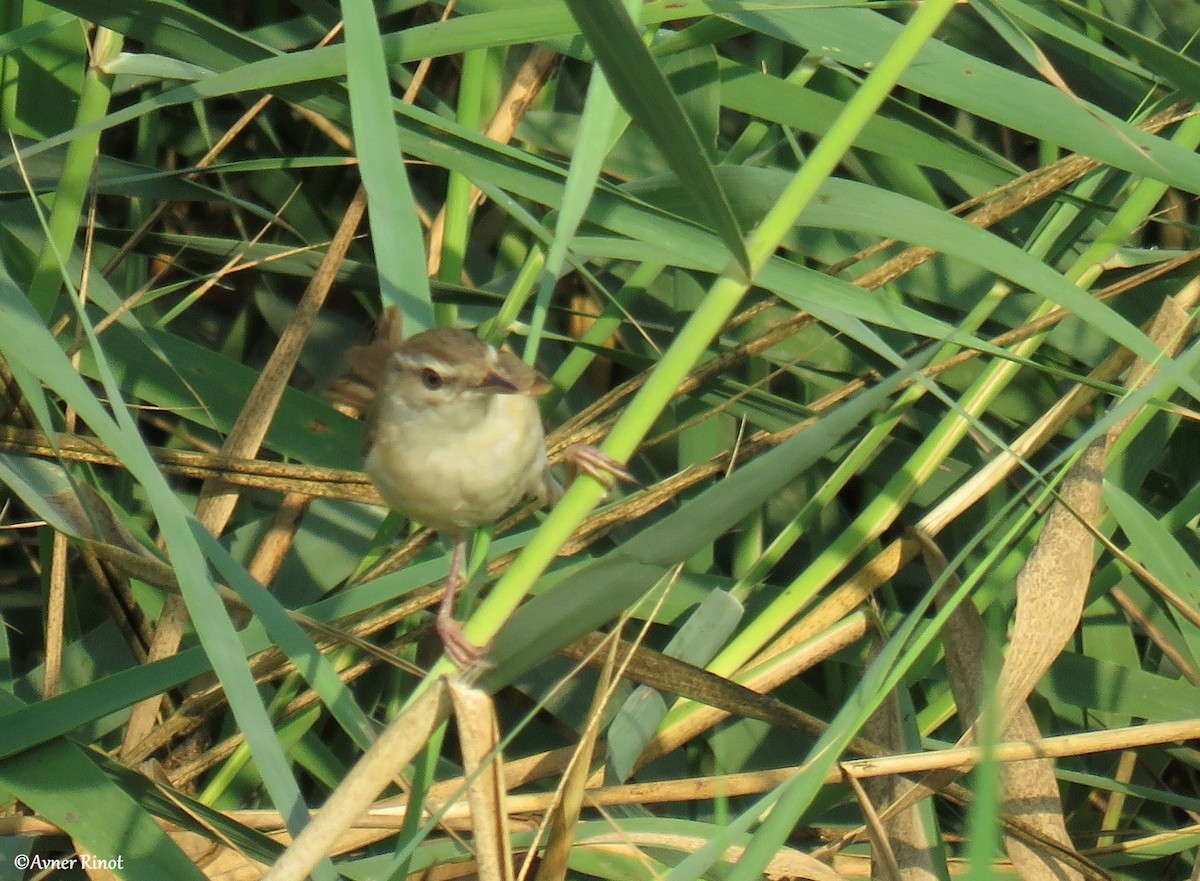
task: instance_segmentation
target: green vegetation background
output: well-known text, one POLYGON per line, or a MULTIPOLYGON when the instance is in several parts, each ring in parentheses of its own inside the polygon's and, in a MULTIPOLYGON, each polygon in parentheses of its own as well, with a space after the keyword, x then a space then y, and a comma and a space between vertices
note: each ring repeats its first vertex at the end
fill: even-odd
MULTIPOLYGON (((176 831, 185 828, 268 865, 279 848, 237 810, 272 808, 294 832, 353 765, 376 730, 405 707, 421 680, 342 645, 322 654, 285 608, 343 628, 381 620, 372 638, 414 664, 419 602, 397 620, 379 618, 440 584, 448 555, 372 505, 358 471, 362 428, 322 396, 387 303, 402 307, 407 332, 440 322, 482 326, 554 379, 546 420, 631 462, 645 487, 610 499, 582 481, 555 510, 496 533, 488 551, 499 563, 469 628, 478 639, 498 636, 485 686, 498 694, 510 758, 576 745, 590 718, 603 716, 606 742, 592 759, 611 784, 798 767, 788 783, 759 793, 587 810, 574 828, 568 878, 759 878, 784 853, 815 854, 849 875, 875 850, 857 830, 869 813, 848 783, 828 776, 885 700, 900 714, 891 752, 934 751, 962 735, 941 629, 955 603, 978 606, 990 638, 964 648, 995 672, 1017 598, 1018 573, 1039 535, 1055 485, 1089 442, 1114 429, 1087 597, 1080 624, 1029 700, 1041 735, 1200 719, 1197 443, 1197 346, 1190 333, 1200 128, 1189 109, 1200 88, 1196 6, 1166 2, 982 0, 872 3, 528 0, 263 4, 9 0, 0 11, 0 339, 4 368, 0 787, 10 834, 30 812, 74 839, 0 836, 0 874, 15 878, 14 857, 72 847, 124 860, 124 878, 195 877, 204 871, 176 831), (677 732, 702 715, 692 679, 652 692, 623 683, 602 710, 591 699, 597 680, 554 652, 632 609, 625 632, 724 679, 737 681, 780 663, 774 717, 712 719, 643 764, 653 732, 677 732), (334 270, 329 298, 308 325, 295 310, 363 183, 369 218, 334 270), (1064 400, 1077 402, 1005 479, 958 505, 978 474, 1064 400), (311 496, 268 593, 250 573, 272 526, 299 498, 311 496), (183 595, 189 628, 179 654, 149 664, 143 654, 172 588, 183 595), (242 488, 236 511, 214 539, 195 516, 204 484, 221 474, 242 488), (292 324, 303 342, 286 394, 266 404, 254 386, 292 324), (484 136, 518 73, 539 70, 507 142, 484 136), (932 523, 950 575, 914 560, 903 530, 932 523), (128 742, 133 706, 166 692, 154 740, 128 742), (223 461, 218 452, 245 425, 267 429, 252 463, 223 461), (1096 368, 1123 351, 1156 368, 1144 384, 1096 368), (851 576, 900 546, 907 556, 867 590, 851 576), (362 577, 397 539, 410 549, 408 565, 377 578, 362 577), (613 833, 632 848, 616 855, 588 842, 613 833), (231 611, 216 586, 237 592, 254 614, 231 611), (1151 339, 1141 327, 1163 313, 1169 327, 1151 339), (430 228, 443 232, 429 275, 430 228)), ((1103 752, 1062 758, 1056 770, 1066 827, 1093 877, 1180 878, 1192 872, 1200 810, 1195 749, 1172 743, 1126 750, 1119 736, 1103 752)), ((1004 873, 995 764, 963 780, 979 799, 925 802, 920 860, 933 875, 1004 873)), ((462 844, 415 819, 334 860, 347 878, 385 877, 468 858, 462 844)), ((460 774, 456 750, 431 744, 412 782, 460 774)))

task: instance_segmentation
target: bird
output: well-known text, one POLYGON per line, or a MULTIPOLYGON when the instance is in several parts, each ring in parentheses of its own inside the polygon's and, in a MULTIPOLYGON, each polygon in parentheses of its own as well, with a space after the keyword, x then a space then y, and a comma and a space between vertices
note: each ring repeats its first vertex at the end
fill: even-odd
MULTIPOLYGON (((538 399, 552 388, 548 379, 510 352, 499 349, 467 330, 454 327, 433 328, 399 341, 395 328, 383 326, 376 342, 347 355, 356 375, 371 376, 375 396, 368 409, 364 449, 364 469, 383 500, 391 509, 435 531, 452 546, 446 587, 436 615, 436 628, 446 653, 460 668, 482 663, 487 649, 470 642, 455 615, 456 598, 463 583, 468 536, 481 526, 492 523, 524 501, 533 500, 543 507, 555 504, 564 490, 550 469, 538 399)), ((618 481, 637 484, 630 470, 592 445, 574 444, 563 453, 571 470, 586 472, 610 488, 618 481)))

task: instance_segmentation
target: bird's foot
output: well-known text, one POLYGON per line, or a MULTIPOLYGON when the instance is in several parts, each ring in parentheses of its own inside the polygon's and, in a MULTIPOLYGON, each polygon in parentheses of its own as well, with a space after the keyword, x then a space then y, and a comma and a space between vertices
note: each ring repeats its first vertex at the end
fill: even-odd
POLYGON ((639 483, 630 471, 621 463, 589 444, 572 444, 565 449, 563 455, 574 477, 575 472, 581 471, 588 474, 610 490, 618 480, 635 486, 639 483))
POLYGON ((457 666, 464 670, 486 670, 493 666, 486 658, 487 646, 479 646, 466 637, 461 623, 451 616, 439 614, 436 618, 435 626, 446 654, 457 666))

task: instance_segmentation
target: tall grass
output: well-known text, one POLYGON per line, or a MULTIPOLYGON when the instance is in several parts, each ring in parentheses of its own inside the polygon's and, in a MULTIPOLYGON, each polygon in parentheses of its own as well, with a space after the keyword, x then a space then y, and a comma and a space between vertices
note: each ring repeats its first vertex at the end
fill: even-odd
POLYGON ((551 0, 252 5, 24 0, 0 10, 0 315, 3 620, 0 636, 0 867, 71 853, 116 861, 127 879, 263 872, 301 834, 272 877, 400 877, 476 859, 496 876, 497 827, 524 870, 544 878, 979 877, 1179 878, 1193 871, 1200 699, 1194 239, 1200 129, 1190 110, 1200 79, 1187 7, 1100 2, 740 3, 551 0), (399 306, 407 333, 454 321, 508 344, 555 381, 546 409, 552 458, 581 441, 628 460, 643 485, 611 493, 580 479, 552 512, 509 520, 478 540, 466 633, 491 649, 476 682, 495 698, 510 796, 481 802, 466 729, 445 726, 448 698, 417 699, 455 668, 421 646, 448 561, 444 547, 385 512, 361 472, 362 423, 335 408, 329 393, 387 305, 399 306), (333 792, 373 811, 308 853, 302 831, 333 792), (400 752, 356 794, 378 737, 400 752), (625 655, 600 640, 606 628, 638 647, 625 655))

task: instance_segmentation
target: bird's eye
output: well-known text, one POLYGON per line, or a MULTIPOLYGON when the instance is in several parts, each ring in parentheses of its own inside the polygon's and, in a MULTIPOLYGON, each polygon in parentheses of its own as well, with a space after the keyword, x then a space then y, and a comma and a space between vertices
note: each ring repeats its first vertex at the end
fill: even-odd
POLYGON ((426 368, 421 371, 421 380, 425 387, 430 390, 439 390, 444 384, 444 379, 437 371, 431 368, 426 368))

